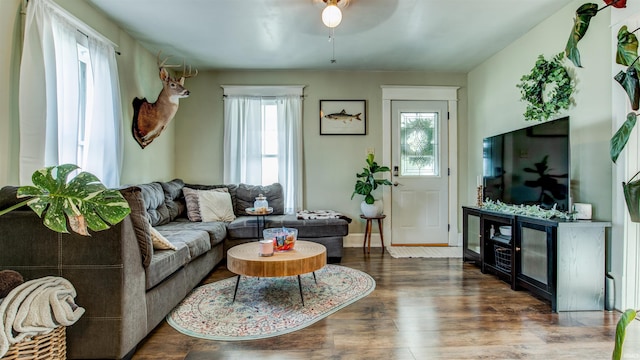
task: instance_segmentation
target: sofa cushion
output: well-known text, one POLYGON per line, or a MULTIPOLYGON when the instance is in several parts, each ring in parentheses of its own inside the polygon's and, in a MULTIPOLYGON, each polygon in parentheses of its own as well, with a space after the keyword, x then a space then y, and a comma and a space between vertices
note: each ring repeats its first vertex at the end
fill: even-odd
POLYGON ((137 185, 119 190, 129 205, 131 210, 129 216, 131 220, 138 245, 141 255, 142 263, 145 268, 149 266, 153 255, 153 251, 152 240, 150 236, 150 227, 141 189, 137 185))
POLYGON ((212 190, 198 190, 198 200, 200 211, 200 215, 203 222, 222 221, 232 221, 236 218, 230 196, 228 191, 218 191, 218 189, 214 189, 212 190))
POLYGON ((208 233, 212 248, 223 241, 227 236, 227 224, 223 222, 192 222, 184 218, 179 218, 174 221, 156 228, 162 233, 173 231, 190 230, 200 230, 205 231, 208 233))
POLYGON ((185 209, 185 205, 182 199, 182 189, 185 183, 180 179, 175 179, 169 182, 159 182, 164 192, 165 198, 165 203, 169 211, 170 222, 171 221, 180 216, 185 209))
POLYGON ((165 199, 164 192, 161 185, 156 182, 152 183, 138 185, 142 192, 144 202, 150 223, 153 226, 164 224, 170 222, 170 214, 168 209, 164 200, 165 199))
POLYGON ((337 218, 325 219, 313 219, 305 220, 297 219, 296 214, 287 214, 289 215, 269 216, 267 217, 266 228, 279 227, 288 227, 298 229, 298 238, 314 238, 327 237, 344 236, 348 235, 348 223, 346 220, 337 218))
POLYGON ((150 264, 145 270, 145 279, 146 291, 157 285, 169 276, 189 262, 190 258, 190 253, 187 244, 176 242, 175 244, 177 248, 176 250, 159 250, 155 251, 150 264))
POLYGON ((172 244, 177 245, 182 243, 186 244, 189 249, 190 260, 194 259, 210 250, 212 248, 208 232, 201 230, 178 230, 170 231, 164 230, 160 233, 167 238, 172 244))
POLYGON ((269 206, 273 208, 273 215, 280 215, 284 214, 284 195, 282 185, 278 183, 274 183, 274 184, 266 186, 255 185, 239 184, 236 193, 236 205, 235 209, 237 215, 247 215, 245 209, 253 206, 256 197, 257 197, 262 193, 267 199, 269 206))

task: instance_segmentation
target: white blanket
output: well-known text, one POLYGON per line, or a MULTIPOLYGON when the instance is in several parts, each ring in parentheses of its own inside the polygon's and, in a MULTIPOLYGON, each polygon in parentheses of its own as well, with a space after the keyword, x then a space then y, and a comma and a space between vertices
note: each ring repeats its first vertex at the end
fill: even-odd
POLYGON ((45 334, 50 332, 59 326, 69 326, 75 323, 84 313, 85 309, 76 305, 74 301, 76 291, 72 284, 65 278, 49 276, 25 282, 11 291, 0 303, 0 357, 4 356, 8 350, 10 345, 32 337, 36 335, 45 334))

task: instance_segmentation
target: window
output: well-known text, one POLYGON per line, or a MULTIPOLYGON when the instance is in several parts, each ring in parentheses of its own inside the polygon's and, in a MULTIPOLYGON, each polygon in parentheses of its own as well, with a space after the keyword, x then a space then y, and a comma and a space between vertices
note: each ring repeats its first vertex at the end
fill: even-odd
POLYGON ((36 0, 28 2, 26 15, 23 50, 20 68, 20 90, 19 101, 20 123, 20 183, 30 184, 32 172, 43 167, 69 163, 78 165, 82 170, 93 173, 108 187, 119 186, 122 161, 122 111, 114 44, 50 0, 36 0))
POLYGON ((438 121, 438 113, 401 113, 400 135, 401 151, 401 176, 439 176, 439 147, 438 140, 439 136, 438 121))
POLYGON ((93 91, 92 82, 87 81, 92 73, 91 64, 89 56, 89 51, 86 46, 79 43, 77 44, 78 54, 78 108, 77 137, 76 166, 77 165, 81 168, 86 168, 86 157, 84 156, 86 147, 86 128, 87 118, 91 116, 87 109, 92 107, 87 105, 88 99, 92 98, 93 91))
POLYGON ((302 124, 302 87, 286 87, 270 86, 262 87, 226 86, 224 102, 224 182, 233 184, 242 183, 253 185, 269 185, 276 182, 281 184, 284 190, 285 213, 292 213, 302 208, 302 124))
POLYGON ((268 185, 278 182, 278 174, 279 170, 278 165, 278 145, 277 106, 275 100, 264 100, 261 107, 262 119, 262 137, 261 135, 262 149, 261 153, 262 159, 262 178, 261 185, 268 185))

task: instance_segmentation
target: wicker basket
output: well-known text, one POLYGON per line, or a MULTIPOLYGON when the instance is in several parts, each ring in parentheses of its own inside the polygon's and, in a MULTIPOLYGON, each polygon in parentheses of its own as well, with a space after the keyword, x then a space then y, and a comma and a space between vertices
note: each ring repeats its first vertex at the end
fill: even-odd
POLYGON ((60 326, 48 334, 38 335, 30 339, 11 345, 8 351, 1 360, 12 360, 16 359, 25 360, 29 359, 46 360, 66 360, 66 327, 60 326))
POLYGON ((510 273, 511 271, 511 249, 495 245, 495 264, 497 268, 503 271, 510 273))

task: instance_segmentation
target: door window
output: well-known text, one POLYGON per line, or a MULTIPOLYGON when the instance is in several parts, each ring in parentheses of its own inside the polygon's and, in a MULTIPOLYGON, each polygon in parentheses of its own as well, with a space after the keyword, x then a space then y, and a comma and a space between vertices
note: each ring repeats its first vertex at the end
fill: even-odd
POLYGON ((439 137, 439 121, 437 112, 401 112, 400 117, 400 176, 440 176, 439 156, 440 150, 438 141, 439 137))

